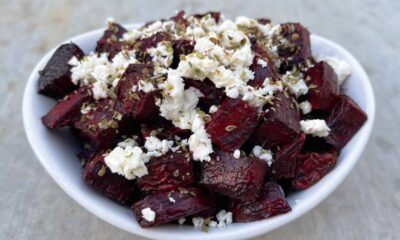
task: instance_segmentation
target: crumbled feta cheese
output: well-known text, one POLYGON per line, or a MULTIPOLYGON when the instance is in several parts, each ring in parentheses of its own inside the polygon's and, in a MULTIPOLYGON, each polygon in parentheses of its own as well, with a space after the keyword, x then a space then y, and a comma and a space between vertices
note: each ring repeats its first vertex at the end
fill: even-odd
POLYGON ((155 90, 155 88, 151 82, 150 81, 146 81, 140 80, 138 86, 138 90, 148 93, 149 92, 151 92, 155 90))
POLYGON ((209 109, 209 113, 211 114, 215 113, 218 109, 219 108, 215 105, 212 105, 209 109))
POLYGON ((254 145, 252 152, 254 156, 266 161, 269 167, 270 166, 271 166, 273 162, 272 153, 270 150, 263 149, 261 146, 256 145, 255 147, 254 145))
POLYGON ((148 137, 146 137, 144 148, 146 148, 147 152, 146 155, 149 157, 159 157, 167 153, 172 147, 174 143, 172 140, 161 140, 156 137, 152 136, 148 137))
POLYGON ((149 159, 147 155, 143 153, 142 148, 135 146, 134 147, 130 146, 123 147, 117 146, 109 153, 104 157, 105 162, 108 167, 112 173, 117 173, 121 175, 130 180, 139 177, 149 174, 145 164, 149 159))
POLYGON ((145 208, 141 210, 142 216, 145 220, 149 222, 153 222, 155 220, 156 214, 152 209, 148 207, 149 208, 145 208))
POLYGON ((300 123, 301 129, 304 133, 314 135, 312 136, 321 137, 325 137, 329 135, 330 129, 327 125, 325 121, 326 120, 314 119, 312 120, 301 120, 300 123))
POLYGON ((186 220, 185 218, 180 218, 178 221, 180 225, 183 225, 186 220))
POLYGON ((137 40, 142 36, 142 32, 136 29, 132 29, 130 30, 123 35, 123 40, 129 42, 133 42, 137 40))
POLYGON ((201 228, 203 226, 204 222, 204 218, 200 217, 193 217, 192 220, 192 222, 195 228, 201 228))
POLYGON ((239 159, 241 154, 240 150, 238 149, 236 149, 233 154, 234 158, 239 159))
POLYGON ((189 138, 188 142, 190 151, 192 152, 193 158, 194 160, 201 161, 210 161, 210 156, 209 156, 213 151, 211 140, 207 133, 206 132, 204 126, 202 126, 202 127, 196 130, 189 138))
POLYGON ((307 114, 311 112, 312 111, 312 107, 309 101, 304 101, 300 103, 299 106, 303 114, 307 114))
POLYGON ((225 227, 227 225, 232 223, 233 221, 232 216, 232 212, 228 212, 224 210, 221 210, 221 211, 217 213, 216 217, 218 221, 218 227, 225 227))
POLYGON ((296 72, 296 73, 288 71, 282 77, 282 81, 284 84, 284 85, 288 87, 289 91, 293 94, 298 98, 299 96, 304 95, 308 93, 308 88, 304 80, 303 79, 303 75, 300 73, 296 72))
POLYGON ((218 225, 219 224, 215 221, 210 221, 208 225, 210 227, 217 227, 218 225))
POLYGON ((159 42, 156 48, 151 48, 147 49, 147 51, 153 59, 154 63, 160 66, 167 67, 171 65, 173 58, 173 51, 172 46, 170 42, 159 42))
POLYGON ((263 59, 259 58, 258 57, 257 64, 263 66, 261 67, 266 67, 267 65, 267 64, 263 59))
POLYGON ((138 142, 135 140, 139 137, 135 136, 135 138, 127 138, 121 142, 118 143, 117 146, 123 148, 132 147, 139 146, 138 142))
POLYGON ((177 202, 176 201, 174 198, 170 197, 168 197, 169 201, 173 203, 177 202))
POLYGON ((218 67, 218 61, 207 58, 201 58, 197 57, 193 54, 185 56, 185 59, 180 61, 178 66, 178 70, 181 74, 182 77, 185 77, 190 78, 196 80, 202 80, 204 79, 212 72, 218 67))
POLYGON ((101 99, 109 97, 108 96, 108 90, 107 85, 103 82, 96 82, 92 85, 92 89, 93 97, 96 101, 97 100, 101 99))
POLYGON ((317 57, 317 61, 324 61, 326 62, 332 67, 336 74, 338 78, 338 82, 339 86, 346 80, 351 73, 351 71, 350 67, 348 63, 335 57, 317 57))

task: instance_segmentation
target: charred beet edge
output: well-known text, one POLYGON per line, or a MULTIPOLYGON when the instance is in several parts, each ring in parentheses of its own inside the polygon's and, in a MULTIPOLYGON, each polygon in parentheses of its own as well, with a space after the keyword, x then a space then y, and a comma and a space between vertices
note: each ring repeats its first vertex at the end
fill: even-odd
POLYGON ((83 178, 86 183, 95 189, 103 193, 113 200, 124 205, 128 205, 131 204, 134 197, 134 191, 136 187, 135 181, 127 179, 117 174, 113 174, 107 167, 104 162, 104 158, 101 153, 94 157, 85 165, 83 173, 83 178))
POLYGON ((308 95, 308 99, 311 104, 313 109, 326 110, 332 103, 332 102, 339 93, 339 88, 338 84, 337 75, 329 64, 325 62, 320 62, 315 65, 307 70, 305 74, 305 78, 308 82, 308 86, 312 86, 309 90, 308 95))
POLYGON ((269 149, 277 147, 293 141, 297 137, 300 132, 300 114, 298 110, 295 105, 295 102, 289 97, 282 93, 276 93, 273 103, 268 109, 265 113, 260 125, 254 132, 250 140, 254 144, 262 146, 269 149))
POLYGON ((343 148, 357 132, 363 125, 367 119, 367 116, 365 112, 361 110, 359 106, 349 97, 344 95, 340 95, 336 100, 331 111, 330 110, 331 114, 327 120, 327 124, 331 131, 327 138, 327 142, 339 149, 343 148))
POLYGON ((122 37, 125 32, 126 34, 127 30, 120 25, 116 23, 109 23, 108 29, 106 29, 102 37, 97 41, 97 45, 96 46, 95 51, 99 53, 108 53, 108 57, 110 60, 122 50, 123 46, 121 42, 117 40, 122 37))
POLYGON ((288 203, 285 198, 282 188, 278 184, 274 182, 267 182, 264 188, 260 197, 255 200, 253 199, 247 201, 233 200, 231 205, 231 209, 233 216, 234 222, 249 222, 264 219, 291 211, 291 209, 288 203))
POLYGON ((159 225, 177 220, 181 218, 205 211, 213 207, 213 204, 210 200, 210 193, 207 192, 197 187, 189 187, 185 188, 180 188, 179 190, 173 191, 157 192, 147 196, 141 200, 135 203, 131 207, 141 227, 146 228, 153 226, 159 225), (147 221, 143 216, 141 211, 146 208, 149 208, 156 213, 154 221, 147 221))
POLYGON ((279 72, 275 65, 268 55, 266 51, 261 47, 259 43, 254 43, 256 44, 251 45, 255 55, 253 62, 250 68, 254 73, 254 79, 249 82, 249 85, 255 87, 261 87, 267 77, 268 78, 274 82, 280 79, 279 72), (264 66, 263 66, 258 63, 261 59, 263 61, 268 65, 264 66))
POLYGON ((215 156, 211 158, 213 159, 209 162, 202 163, 201 175, 199 183, 204 186, 212 190, 232 198, 245 200, 248 199, 252 199, 258 196, 262 186, 267 169, 266 162, 253 157, 239 157, 238 159, 234 158, 232 153, 224 152, 220 152, 215 156))
POLYGON ((318 181, 323 177, 334 167, 336 163, 336 159, 338 155, 338 151, 332 147, 325 152, 310 152, 308 151, 297 155, 297 164, 296 175, 292 182, 292 189, 304 189, 310 187, 318 181))
POLYGON ((190 156, 190 152, 176 152, 174 153, 170 152, 160 157, 152 158, 146 165, 148 170, 148 174, 138 179, 138 185, 141 190, 146 191, 165 191, 177 189, 179 187, 183 187, 188 185, 194 182, 193 161, 190 156))
POLYGON ((75 56, 76 58, 81 59, 84 55, 83 51, 76 45, 72 42, 70 43, 61 45, 54 53, 48 62, 43 70, 39 72, 38 88, 40 93, 49 97, 57 99, 61 98, 70 92, 79 87, 71 81, 71 76, 70 67, 68 64, 71 58, 75 56))
POLYGON ((47 127, 52 128, 59 128, 72 123, 82 114, 80 112, 82 104, 92 99, 90 90, 85 87, 83 87, 66 96, 63 100, 59 101, 46 115, 42 117, 42 121, 47 127))
POLYGON ((226 98, 218 109, 212 116, 211 121, 207 124, 206 131, 211 136, 212 142, 225 151, 233 151, 241 147, 243 144, 249 137, 258 124, 258 114, 257 109, 249 105, 240 99, 236 99, 226 98))

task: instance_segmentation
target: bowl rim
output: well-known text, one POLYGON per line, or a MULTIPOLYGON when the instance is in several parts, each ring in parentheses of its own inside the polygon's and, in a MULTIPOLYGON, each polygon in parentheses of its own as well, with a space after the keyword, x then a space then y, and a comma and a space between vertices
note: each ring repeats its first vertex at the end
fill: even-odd
MULTIPOLYGON (((365 95, 365 111, 368 116, 367 121, 357 134, 361 134, 359 142, 355 146, 346 158, 346 163, 341 168, 338 173, 336 170, 335 181, 326 182, 325 188, 320 188, 310 197, 302 203, 302 207, 294 209, 291 212, 265 220, 248 223, 245 228, 235 229, 234 225, 229 226, 229 231, 214 231, 208 234, 194 235, 190 235, 190 239, 207 239, 211 238, 224 239, 240 239, 254 237, 266 233, 284 225, 298 218, 308 212, 320 203, 338 187, 346 177, 359 159, 369 139, 372 129, 375 117, 375 100, 374 95, 370 81, 365 71, 361 65, 351 53, 336 43, 318 35, 312 34, 310 39, 338 48, 354 68, 353 73, 357 73, 363 87, 360 91, 363 91, 365 95), (269 225, 265 223, 269 221, 269 225)), ((177 234, 164 229, 144 229, 139 227, 132 229, 132 226, 115 216, 109 214, 106 210, 101 207, 91 205, 85 197, 74 191, 68 184, 64 183, 56 173, 54 173, 46 163, 41 149, 35 143, 35 136, 32 130, 35 126, 28 120, 33 109, 30 109, 30 99, 37 97, 32 95, 33 91, 37 95, 35 78, 36 79, 38 75, 38 71, 41 70, 55 50, 58 46, 51 50, 36 64, 27 81, 23 96, 22 108, 24 129, 29 143, 37 158, 41 164, 54 181, 73 199, 90 212, 104 221, 128 232, 144 237, 158 239, 187 239, 189 233, 177 234)), ((100 34, 105 28, 99 29, 80 34, 65 41, 63 43, 74 41, 74 39, 86 38, 94 34, 100 34)), ((134 24, 125 24, 126 27, 134 27, 139 25, 140 23, 134 24)), ((335 172, 336 167, 330 172, 335 172)))

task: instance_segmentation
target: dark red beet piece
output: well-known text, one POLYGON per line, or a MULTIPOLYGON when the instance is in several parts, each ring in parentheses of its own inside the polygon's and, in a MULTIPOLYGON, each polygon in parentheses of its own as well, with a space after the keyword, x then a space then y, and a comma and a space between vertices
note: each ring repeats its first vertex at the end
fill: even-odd
POLYGON ((330 115, 327 120, 327 125, 331 130, 327 138, 326 137, 327 142, 339 149, 343 148, 347 143, 357 132, 363 125, 367 121, 367 116, 365 112, 349 97, 344 95, 340 95, 336 100, 331 111, 330 115))
POLYGON ((59 128, 72 123, 82 114, 80 112, 82 104, 91 100, 92 98, 90 90, 85 87, 83 87, 67 95, 64 99, 60 101, 55 105, 52 108, 46 115, 42 117, 43 124, 50 128, 59 128))
POLYGON ((172 19, 175 23, 175 27, 177 31, 178 32, 182 32, 186 30, 186 25, 187 27, 188 23, 185 17, 185 12, 181 10, 175 16, 171 17, 171 21, 172 19))
POLYGON ((98 191, 103 193, 110 198, 115 201, 124 205, 132 204, 131 203, 134 196, 134 192, 136 185, 134 180, 128 180, 124 177, 120 175, 112 173, 105 164, 103 154, 98 154, 86 163, 83 172, 83 178, 86 183, 98 191))
POLYGON ((175 69, 178 65, 180 61, 180 56, 183 55, 187 55, 193 52, 195 43, 194 44, 194 40, 182 38, 181 39, 177 39, 173 41, 173 62, 170 67, 175 69))
POLYGON ((255 87, 261 87, 267 77, 268 78, 274 82, 280 79, 279 72, 273 61, 270 58, 265 50, 257 43, 253 44, 252 49, 255 55, 253 62, 250 68, 254 73, 254 79, 250 81, 249 80, 249 85, 255 87), (261 60, 265 62, 266 66, 259 64, 261 60))
POLYGON ((212 142, 225 151, 233 151, 240 148, 249 137, 258 124, 258 114, 257 109, 249 105, 240 99, 236 99, 226 98, 216 112, 212 116, 211 121, 207 124, 206 129, 207 133, 211 136, 212 142))
POLYGON ((271 23, 271 19, 267 18, 258 18, 256 19, 259 24, 261 24, 265 25, 271 23))
POLYGON ((310 34, 308 30, 299 23, 285 23, 281 25, 281 31, 280 36, 286 40, 284 44, 280 45, 278 48, 278 53, 281 58, 282 62, 280 69, 282 74, 283 73, 294 68, 292 67, 297 65, 300 69, 310 64, 306 61, 311 62, 312 60, 310 41, 310 34))
POLYGON ((338 151, 332 147, 328 151, 324 152, 308 152, 300 153, 297 157, 297 166, 295 178, 292 181, 292 189, 305 189, 313 185, 323 177, 335 166, 337 157, 338 155, 338 151))
POLYGON ((117 40, 122 37, 125 32, 126 34, 127 30, 120 25, 116 23, 109 23, 108 26, 103 35, 97 42, 96 46, 95 51, 99 53, 109 53, 108 57, 110 60, 123 49, 123 43, 117 40))
POLYGON ((57 99, 61 98, 72 91, 79 87, 71 81, 71 76, 70 67, 68 63, 73 56, 80 59, 84 56, 83 52, 78 46, 71 42, 71 43, 64 44, 58 47, 42 71, 39 71, 39 76, 38 85, 39 93, 57 99))
POLYGON ((153 48, 157 47, 158 43, 165 42, 171 42, 171 47, 172 45, 172 38, 170 34, 166 32, 158 32, 153 35, 152 36, 141 39, 134 44, 134 48, 137 50, 136 55, 137 59, 138 59, 143 63, 152 63, 152 57, 147 53, 147 49, 153 48))
POLYGON ((185 79, 185 87, 190 88, 188 87, 193 87, 199 90, 203 95, 203 97, 200 97, 198 105, 203 111, 208 112, 211 105, 220 105, 223 100, 225 97, 224 89, 222 88, 216 88, 213 82, 212 83, 209 79, 205 79, 202 81, 190 79, 185 79))
POLYGON ((196 18, 202 18, 208 15, 210 15, 210 17, 212 17, 217 23, 219 22, 221 18, 221 14, 220 12, 216 12, 210 11, 211 12, 207 12, 203 14, 194 14, 193 16, 196 18))
POLYGON ((319 62, 312 67, 308 69, 305 75, 309 88, 308 96, 308 100, 311 104, 313 109, 317 109, 324 110, 332 104, 332 102, 339 93, 339 88, 338 84, 337 75, 329 64, 325 62, 319 62))
POLYGON ((274 216, 289 212, 291 209, 288 203, 285 198, 284 194, 281 188, 277 183, 273 182, 267 182, 262 192, 262 195, 256 200, 252 199, 248 201, 233 200, 231 207, 234 222, 249 222, 268 218, 274 216))
POLYGON ((152 158, 146 165, 149 173, 146 175, 138 179, 138 184, 139 188, 143 191, 165 191, 177 189, 179 187, 183 187, 188 185, 194 182, 193 163, 190 153, 186 152, 170 152, 160 157, 152 158))
POLYGON ((203 162, 202 165, 201 174, 199 184, 200 184, 214 191, 233 198, 243 200, 256 198, 262 188, 267 169, 268 168, 266 162, 253 157, 248 157, 244 156, 237 159, 233 157, 233 153, 219 151, 216 156, 213 156, 210 162, 203 162))
POLYGON ((288 143, 292 141, 297 137, 300 132, 300 114, 296 107, 294 102, 291 98, 280 92, 275 94, 275 98, 272 105, 264 115, 262 122, 254 132, 250 140, 254 144, 262 146, 269 149, 288 143))
POLYGON ((275 179, 284 178, 290 178, 295 176, 296 164, 296 158, 302 148, 305 141, 305 134, 301 133, 298 137, 291 142, 279 148, 274 155, 272 169, 272 173, 275 179))
POLYGON ((161 120, 150 122, 142 123, 141 126, 141 134, 143 138, 149 137, 149 136, 153 135, 160 139, 173 139, 174 136, 180 136, 178 137, 188 138, 190 135, 190 130, 186 130, 176 127, 169 121, 163 119, 159 119, 161 120))
POLYGON ((116 87, 116 94, 119 101, 123 103, 124 107, 130 111, 135 118, 140 119, 147 119, 152 118, 158 115, 159 110, 155 103, 155 100, 158 95, 158 92, 149 92, 147 93, 139 90, 133 91, 132 86, 138 86, 140 80, 145 80, 153 76, 153 69, 151 65, 145 64, 130 64, 125 71, 121 77, 116 87))
POLYGON ((144 228, 159 225, 177 220, 181 218, 205 211, 208 209, 213 208, 213 203, 210 199, 209 193, 197 187, 188 187, 186 188, 181 188, 176 191, 172 191, 156 192, 135 203, 131 207, 140 226, 144 228), (142 217, 142 209, 149 208, 156 214, 154 221, 148 221, 142 217))
POLYGON ((82 138, 91 141, 95 146, 100 147, 108 147, 113 145, 117 139, 120 134, 129 133, 130 128, 133 128, 133 124, 134 122, 127 113, 125 109, 116 101, 112 99, 105 99, 97 103, 96 107, 85 114, 82 114, 80 118, 75 122, 74 126, 79 132, 82 138))

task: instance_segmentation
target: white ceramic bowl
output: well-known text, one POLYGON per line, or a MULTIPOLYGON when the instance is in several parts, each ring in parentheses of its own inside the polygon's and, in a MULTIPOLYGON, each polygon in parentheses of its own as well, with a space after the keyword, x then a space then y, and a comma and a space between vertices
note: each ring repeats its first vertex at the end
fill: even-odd
MULTIPOLYGON (((368 120, 362 128, 343 150, 334 169, 326 176, 316 184, 307 190, 299 191, 287 197, 292 208, 291 212, 268 219, 249 223, 233 224, 227 227, 218 229, 210 229, 208 234, 189 226, 166 225, 143 230, 137 223, 133 214, 130 209, 117 204, 87 186, 81 178, 81 166, 75 155, 78 151, 78 147, 69 131, 50 131, 41 124, 41 117, 54 105, 54 101, 37 93, 38 71, 42 69, 53 53, 54 49, 41 59, 32 72, 28 80, 24 94, 23 105, 23 118, 25 130, 31 146, 40 162, 46 170, 68 195, 98 217, 111 224, 134 234, 155 239, 220 239, 245 239, 266 233, 296 219, 313 208, 328 196, 344 179, 349 173, 359 158, 368 140, 373 125, 375 110, 374 95, 368 78, 364 70, 359 63, 350 53, 340 46, 322 37, 311 35, 313 54, 318 54, 326 56, 336 56, 350 64, 352 72, 351 76, 344 85, 346 94, 352 97, 368 115, 368 120)), ((82 34, 65 42, 75 42, 87 53, 94 49, 97 39, 101 36, 103 29, 82 34)))

